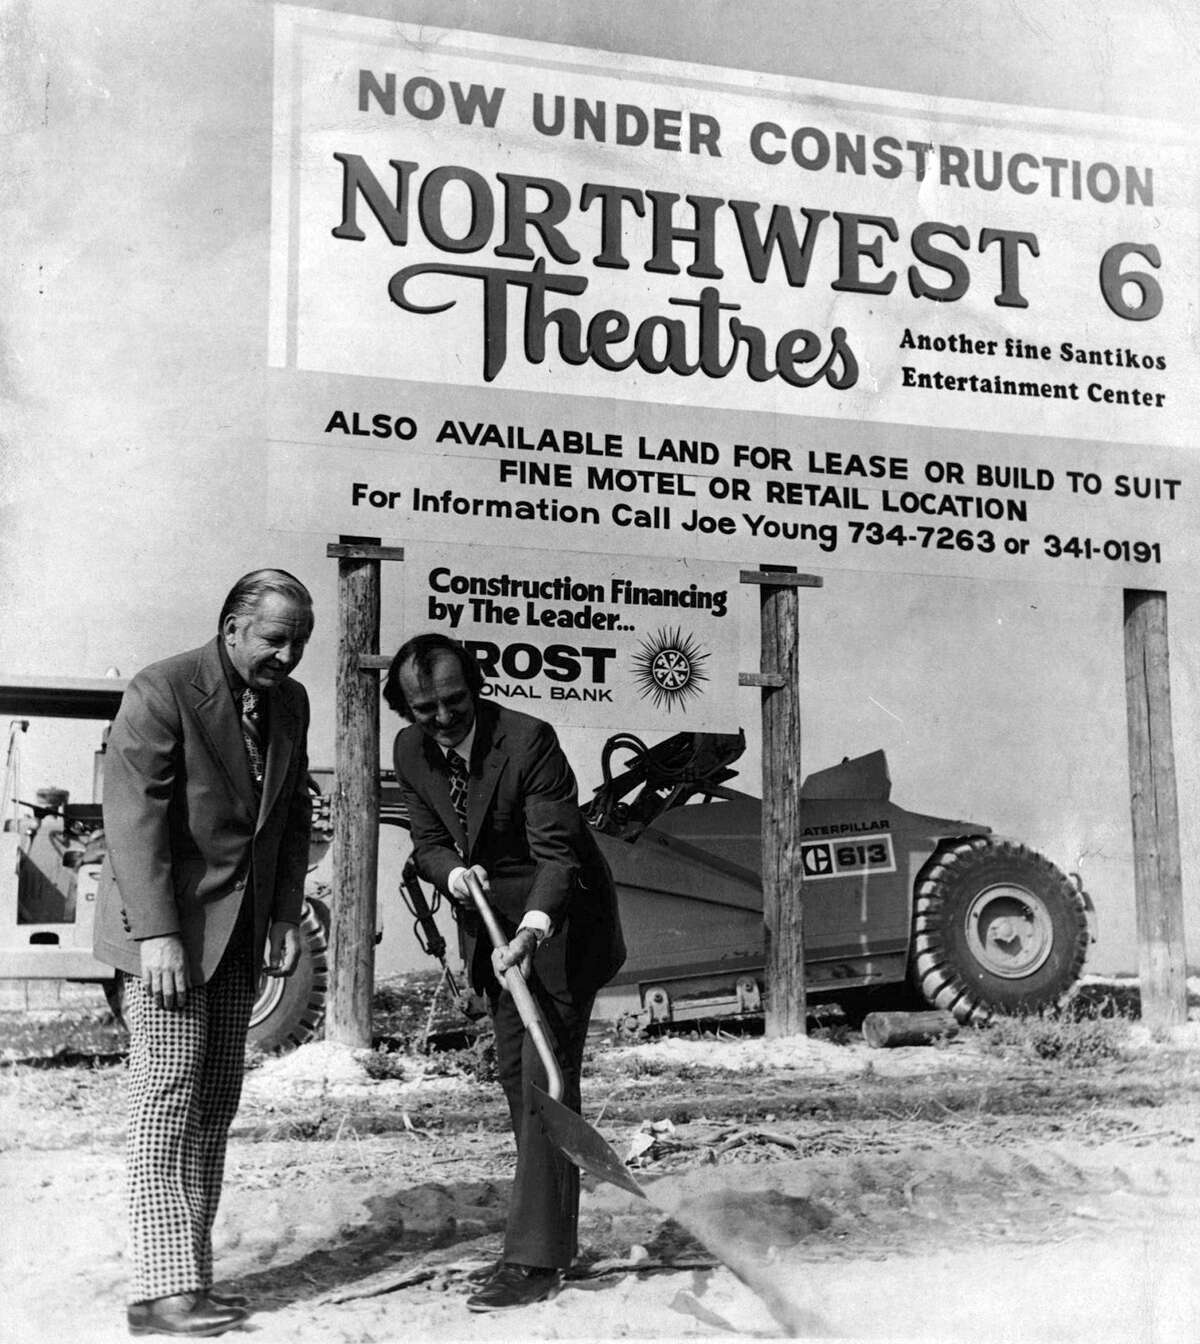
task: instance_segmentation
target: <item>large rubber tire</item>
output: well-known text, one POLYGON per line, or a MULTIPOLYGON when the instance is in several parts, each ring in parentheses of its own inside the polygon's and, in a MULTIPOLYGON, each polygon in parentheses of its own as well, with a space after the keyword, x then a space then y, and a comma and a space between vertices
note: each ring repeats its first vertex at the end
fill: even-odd
POLYGON ((329 913, 321 901, 310 898, 305 901, 300 925, 302 948, 300 963, 290 977, 282 978, 261 976, 259 994, 252 1011, 247 1044, 265 1053, 290 1049, 313 1039, 323 1025, 328 987, 328 962, 327 958, 329 913))
POLYGON ((919 875, 915 894, 912 978, 929 1005, 949 1011, 962 1023, 984 1024, 997 1014, 1034 1013, 1055 1005, 1079 978, 1090 939, 1084 896, 1066 876, 1042 855, 1013 842, 977 837, 938 849, 919 875))

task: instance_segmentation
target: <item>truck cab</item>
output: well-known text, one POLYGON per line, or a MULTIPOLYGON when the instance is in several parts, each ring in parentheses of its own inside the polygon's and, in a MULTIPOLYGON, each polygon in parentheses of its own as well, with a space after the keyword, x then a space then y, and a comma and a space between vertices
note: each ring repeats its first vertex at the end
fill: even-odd
POLYGON ((127 682, 120 678, 58 679, 8 677, 0 681, 0 720, 8 718, 3 799, 0 808, 0 979, 64 979, 112 984, 116 972, 92 955, 92 938, 99 871, 104 856, 102 810, 102 767, 109 726, 117 711, 127 682), (66 789, 42 785, 29 790, 21 776, 21 747, 35 719, 68 719, 94 721, 97 735, 91 763, 91 797, 74 799, 66 789))

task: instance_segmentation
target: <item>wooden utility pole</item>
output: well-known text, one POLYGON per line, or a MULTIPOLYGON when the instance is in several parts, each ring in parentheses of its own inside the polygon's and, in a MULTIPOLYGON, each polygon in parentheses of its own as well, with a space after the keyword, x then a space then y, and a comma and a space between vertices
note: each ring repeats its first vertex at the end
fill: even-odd
POLYGON ((761 672, 739 674, 739 684, 762 687, 762 871, 766 992, 765 1028, 768 1038, 806 1034, 806 1003, 804 974, 800 799, 801 721, 798 682, 798 588, 822 586, 822 578, 781 567, 740 572, 740 582, 760 585, 761 672))
POLYGON ((342 537, 339 543, 327 545, 327 557, 338 559, 338 653, 335 718, 335 777, 333 801, 333 899, 331 903, 330 988, 326 1016, 325 1039, 352 1046, 371 1047, 379 822, 379 690, 377 673, 380 618, 380 560, 403 559, 403 549, 379 546, 378 539, 342 537))
POLYGON ((1187 999, 1179 829, 1171 718, 1166 593, 1152 591, 1124 590, 1124 630, 1128 745, 1142 1020, 1152 1028, 1170 1027, 1187 1021, 1187 999))

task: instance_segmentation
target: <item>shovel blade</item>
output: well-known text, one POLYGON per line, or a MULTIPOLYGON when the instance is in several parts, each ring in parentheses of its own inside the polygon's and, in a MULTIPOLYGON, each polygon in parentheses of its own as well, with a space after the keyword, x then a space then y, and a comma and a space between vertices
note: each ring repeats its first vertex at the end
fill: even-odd
POLYGON ((533 1084, 531 1088, 534 1106, 552 1143, 573 1163, 596 1178, 616 1185, 642 1198, 646 1198, 645 1193, 614 1150, 583 1118, 533 1084))

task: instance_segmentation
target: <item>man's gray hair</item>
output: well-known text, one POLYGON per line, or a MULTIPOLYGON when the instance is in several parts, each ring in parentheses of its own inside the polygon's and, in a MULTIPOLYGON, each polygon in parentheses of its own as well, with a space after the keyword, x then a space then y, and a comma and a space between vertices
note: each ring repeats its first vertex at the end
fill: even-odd
POLYGON ((313 606, 311 595, 303 583, 287 571, 273 568, 265 568, 250 572, 240 578, 227 595, 219 617, 218 630, 223 631, 227 618, 249 615, 255 612, 262 598, 268 593, 276 593, 308 609, 311 621, 313 606))

